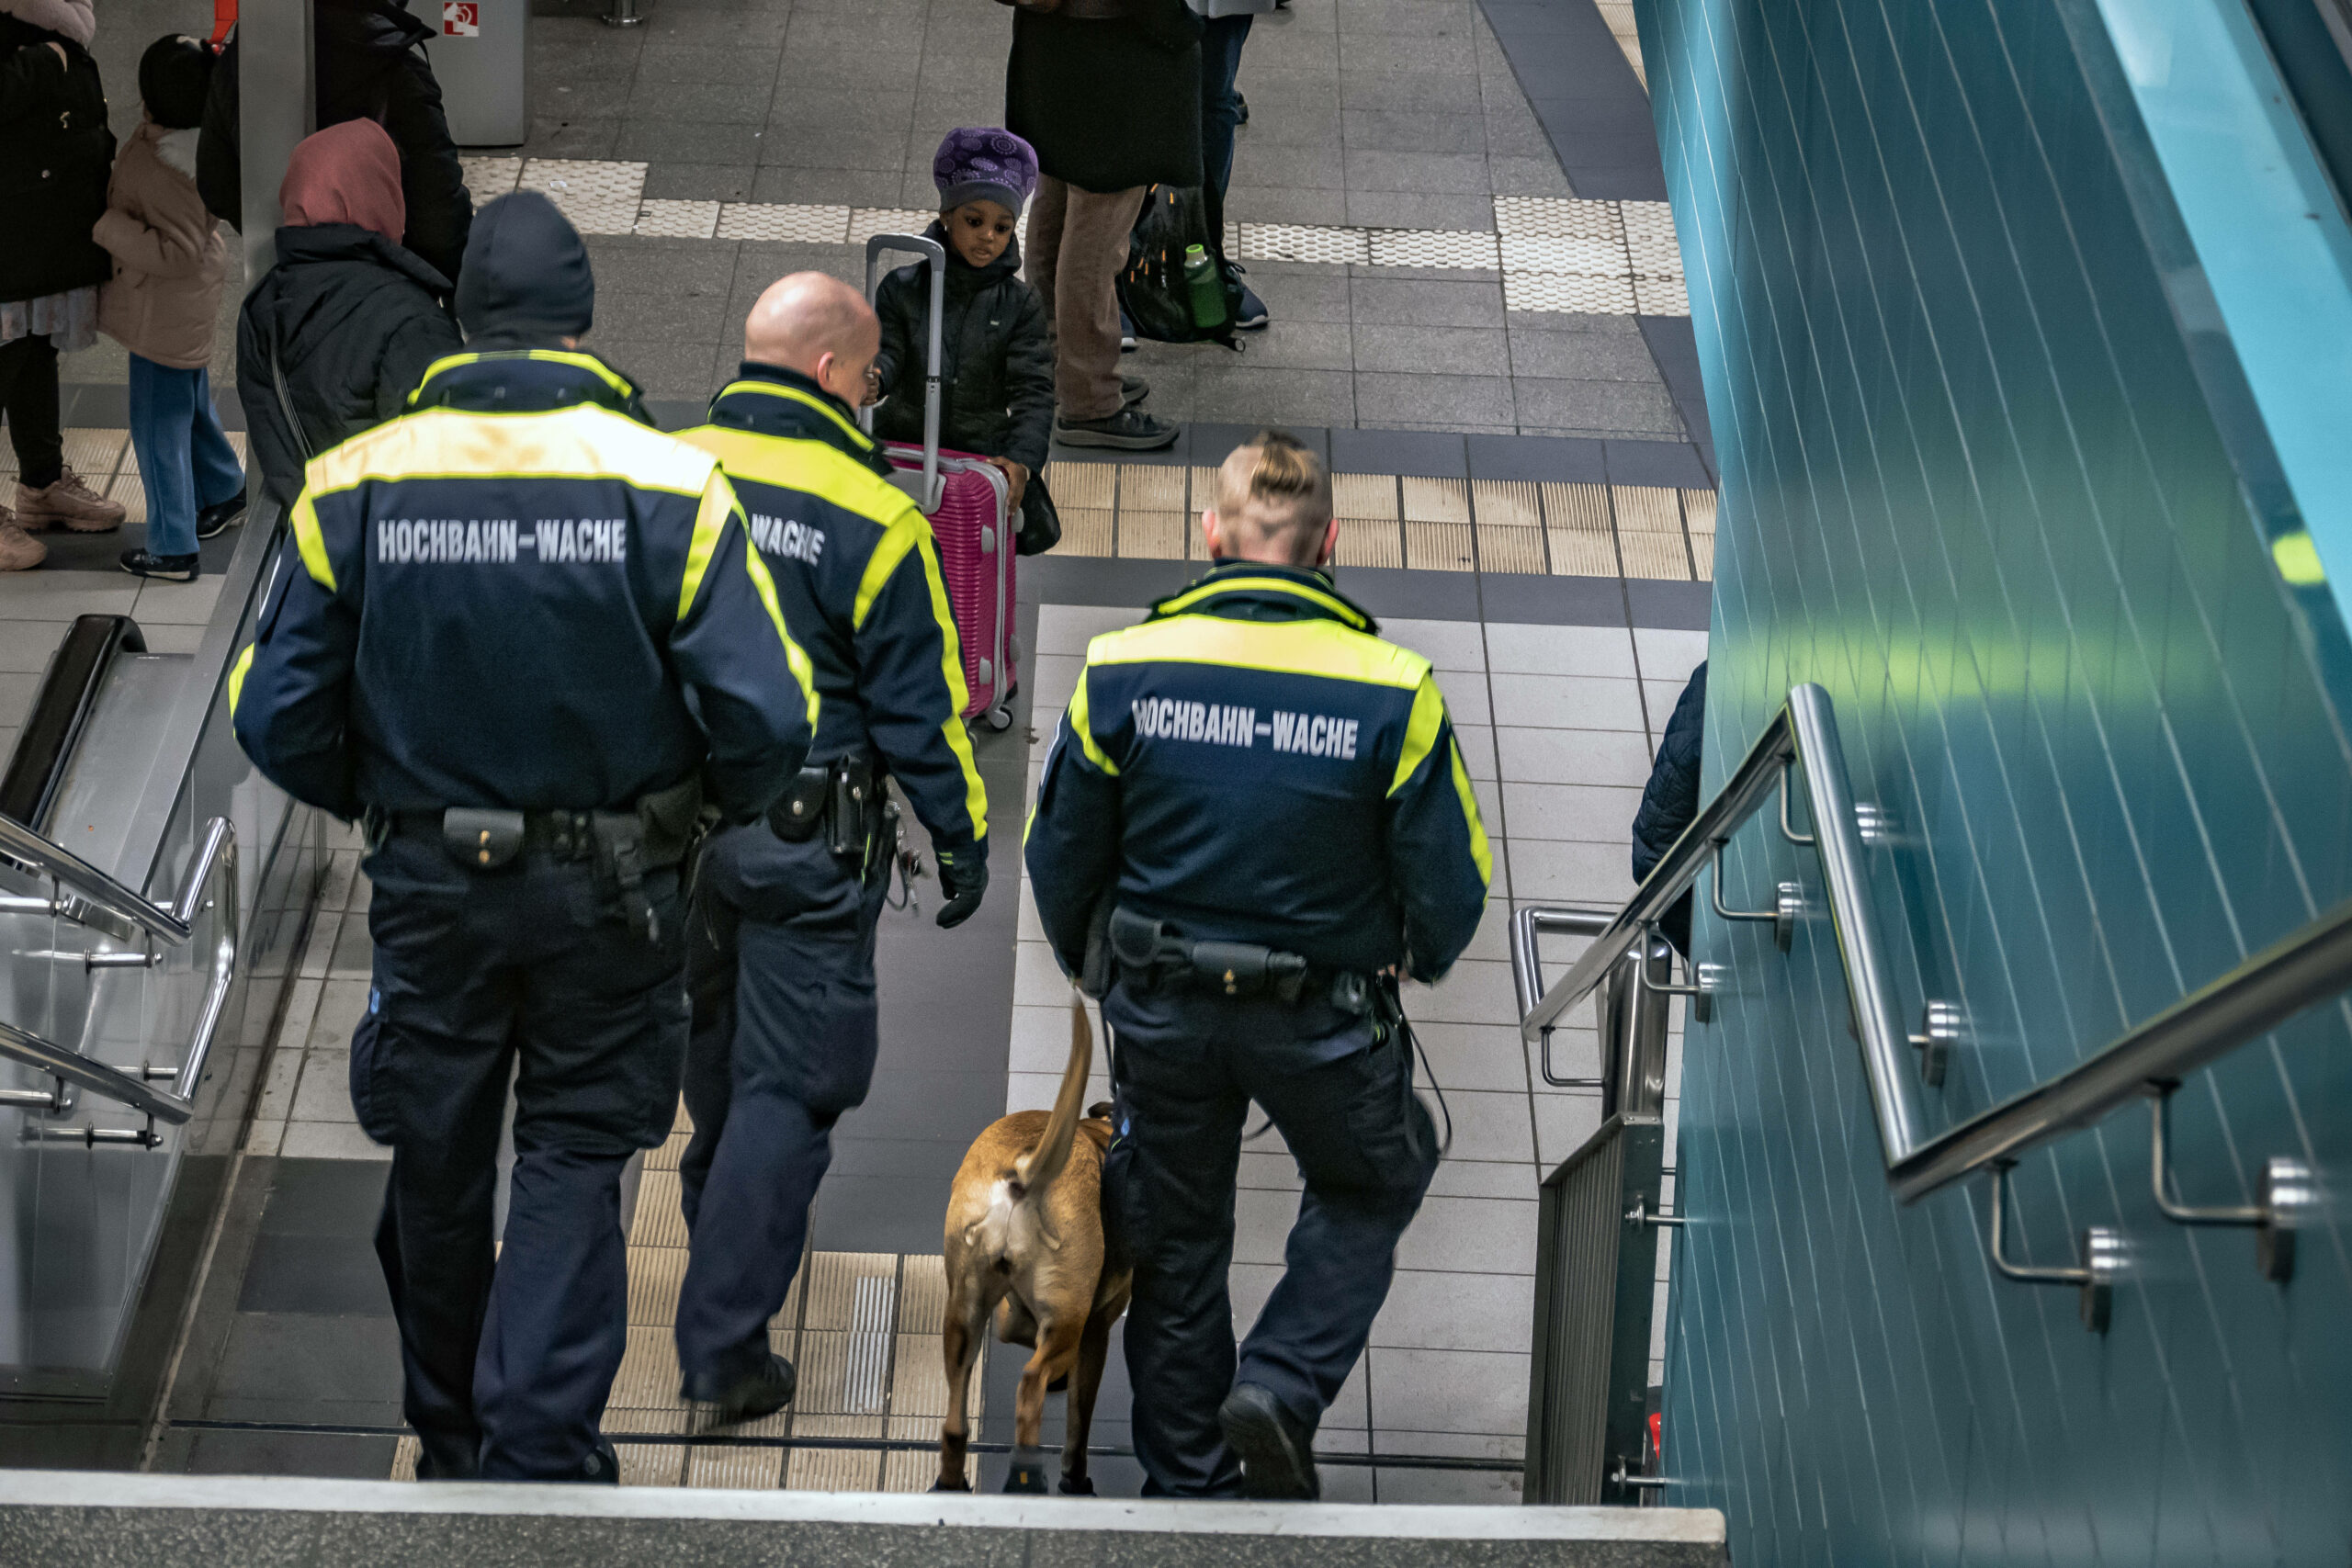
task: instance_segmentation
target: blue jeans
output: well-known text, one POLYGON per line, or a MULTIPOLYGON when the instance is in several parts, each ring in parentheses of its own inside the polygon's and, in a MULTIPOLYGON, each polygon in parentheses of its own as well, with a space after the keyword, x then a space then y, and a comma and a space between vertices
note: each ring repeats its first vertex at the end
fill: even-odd
POLYGON ((1224 198, 1230 183, 1240 101, 1235 88, 1241 53, 1254 17, 1249 14, 1204 19, 1202 42, 1201 104, 1204 209, 1210 232, 1222 243, 1225 220, 1224 198))
POLYGON ((129 357, 129 403, 132 442, 147 500, 149 553, 161 557, 191 555, 198 550, 196 529, 198 510, 234 498, 244 487, 244 475, 214 411, 206 367, 184 369, 164 367, 133 353, 129 357))

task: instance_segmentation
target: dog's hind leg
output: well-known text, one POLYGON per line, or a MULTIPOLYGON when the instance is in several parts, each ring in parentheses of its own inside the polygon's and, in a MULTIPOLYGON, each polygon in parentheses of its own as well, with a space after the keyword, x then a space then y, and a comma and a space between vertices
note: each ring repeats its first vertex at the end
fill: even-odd
POLYGON ((1044 1407, 1048 1382, 1069 1372, 1079 1356, 1084 1323, 1066 1316, 1047 1316, 1040 1322, 1036 1348, 1023 1370, 1016 1396, 1014 1462, 1005 1490, 1043 1494, 1046 1490, 1040 1445, 1044 1407))
POLYGON ((1094 1490, 1088 1471, 1088 1449, 1092 1414, 1106 1361, 1109 1339, 1115 1314, 1097 1312, 1089 1315, 1081 1336, 1075 1367, 1071 1376, 1066 1406, 1066 1437, 1060 1490, 1064 1495, 1094 1495, 1094 1490))
POLYGON ((967 1406, 971 1371, 982 1346, 991 1303, 981 1291, 957 1291, 947 1304, 943 1331, 943 1360, 947 1387, 947 1408, 943 1423, 940 1477, 933 1491, 970 1491, 967 1462, 968 1433, 967 1406))

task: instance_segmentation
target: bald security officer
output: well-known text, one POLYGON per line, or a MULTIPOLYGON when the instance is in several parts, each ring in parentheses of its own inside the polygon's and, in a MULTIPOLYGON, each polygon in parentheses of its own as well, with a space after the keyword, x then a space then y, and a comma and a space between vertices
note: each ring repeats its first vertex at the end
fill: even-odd
POLYGON ((768 1414, 793 1397, 796 1369, 771 1350, 766 1328, 802 1260, 809 1205, 830 1162, 833 1122, 865 1099, 877 1056, 875 936, 895 845, 884 782, 893 777, 931 837, 945 901, 937 923, 953 928, 976 910, 987 883, 987 801, 962 716, 967 696, 956 625, 928 521, 888 477, 893 469, 854 422, 880 343, 876 318, 859 292, 824 275, 806 272, 773 284, 748 318, 741 376, 713 400, 709 423, 683 437, 718 457, 748 507, 752 535, 813 663, 825 714, 806 766, 763 821, 729 829, 711 841, 698 874, 689 964, 695 1010, 685 1093, 695 1133, 680 1167, 691 1250, 674 1326, 685 1394, 726 1423, 768 1414))
POLYGON ((405 1415, 423 1442, 419 1476, 616 1482, 616 1463, 599 1420, 626 1346, 627 1283, 618 1185, 629 1154, 662 1142, 673 1121, 688 1028, 678 865, 705 797, 733 819, 756 818, 795 777, 819 723, 820 703, 730 487, 710 455, 652 429, 628 380, 577 344, 593 321, 594 286, 582 241, 547 198, 526 192, 493 201, 473 221, 457 303, 469 347, 430 367, 406 413, 311 459, 256 635, 230 678, 235 734, 258 768, 300 800, 367 825, 376 985, 352 1057, 352 1090, 362 1128, 394 1152, 377 1244, 401 1336, 405 1415), (495 1161, 511 1074, 515 1156, 502 1252, 493 1252, 495 1161))
POLYGON ((1415 1097, 1395 976, 1434 982, 1471 941, 1484 911, 1491 859, 1466 771, 1428 660, 1379 639, 1372 618, 1338 592, 1328 570, 1337 536, 1328 479, 1316 457, 1285 434, 1266 431, 1227 458, 1203 524, 1214 570, 1132 627, 1095 638, 1046 761, 1025 852, 1045 931, 1067 970, 1083 972, 1092 947, 1111 1037, 1116 1134, 1107 1179, 1136 1272, 1125 1337, 1136 1454, 1157 1495, 1313 1497, 1319 1493, 1310 1449, 1317 1423, 1356 1361, 1390 1283, 1396 1242, 1417 1211, 1439 1156, 1430 1120, 1415 1097), (1255 1099, 1300 1165, 1305 1190, 1280 1280, 1237 1357, 1227 1287, 1244 1110, 1255 1099))

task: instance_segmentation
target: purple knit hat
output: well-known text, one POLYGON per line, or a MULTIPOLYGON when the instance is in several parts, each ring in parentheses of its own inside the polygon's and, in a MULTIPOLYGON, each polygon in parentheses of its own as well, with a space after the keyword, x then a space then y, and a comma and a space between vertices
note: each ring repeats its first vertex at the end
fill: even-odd
POLYGON ((933 168, 944 211, 979 198, 995 201, 1017 216, 1035 187, 1039 171, 1035 149, 1022 138, 1001 128, 961 128, 949 131, 935 154, 933 168))

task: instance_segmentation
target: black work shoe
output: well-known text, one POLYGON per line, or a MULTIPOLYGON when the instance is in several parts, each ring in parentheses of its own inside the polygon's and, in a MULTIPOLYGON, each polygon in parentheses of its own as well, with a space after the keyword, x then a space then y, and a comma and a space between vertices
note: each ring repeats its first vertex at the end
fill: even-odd
POLYGON ((185 583, 197 581, 200 571, 199 555, 194 553, 173 556, 156 556, 142 547, 124 552, 119 561, 123 570, 141 577, 185 583))
POLYGON ((1181 433, 1181 426, 1161 420, 1137 408, 1127 407, 1106 418, 1073 422, 1057 415, 1052 438, 1067 446, 1141 451, 1155 450, 1172 445, 1181 433))
POLYGON ((1045 1451, 1041 1449, 1015 1448, 1003 1492, 1009 1495, 1048 1495, 1045 1451))
POLYGON ((1237 331, 1261 331, 1268 327, 1270 319, 1268 310, 1261 299, 1245 283, 1239 281, 1246 269, 1228 260, 1225 265, 1227 278, 1238 287, 1241 297, 1232 324, 1237 331))
POLYGON ((620 1465, 615 1446, 607 1439, 600 1438, 595 1447, 582 1461, 578 1480, 580 1483, 618 1486, 620 1483, 620 1465))
POLYGON ((1252 1499, 1314 1500, 1319 1498, 1319 1479, 1311 1456, 1312 1433, 1283 1409, 1270 1391, 1258 1384, 1238 1382, 1218 1410, 1218 1420, 1227 1444, 1242 1461, 1244 1495, 1252 1499))
POLYGON ((1143 401, 1149 395, 1150 384, 1145 378, 1122 374, 1120 378, 1122 392, 1122 408, 1131 408, 1143 401))
POLYGON ((200 540, 212 538, 224 532, 241 518, 246 507, 245 496, 240 494, 226 501, 199 509, 197 519, 196 536, 200 540))
POLYGON ((1059 1480, 1058 1488, 1061 1495, 1091 1497, 1098 1495, 1091 1478, 1078 1478, 1066 1475, 1059 1480))
POLYGON ((763 1417, 790 1403, 797 1390, 797 1371, 791 1360, 770 1352, 763 1364, 747 1372, 704 1372, 686 1375, 682 1387, 682 1398, 693 1403, 715 1407, 709 1425, 723 1426, 763 1417))

